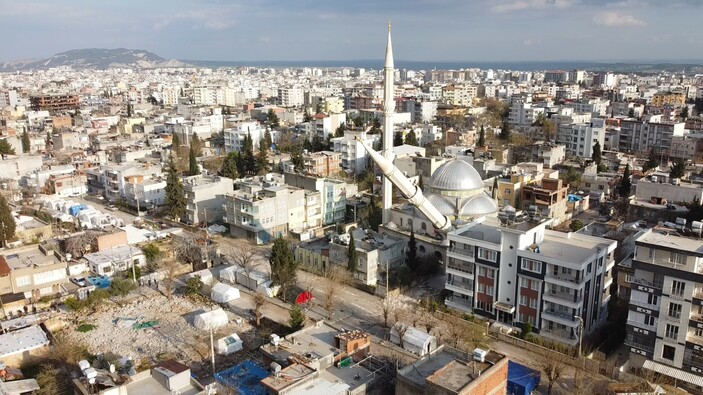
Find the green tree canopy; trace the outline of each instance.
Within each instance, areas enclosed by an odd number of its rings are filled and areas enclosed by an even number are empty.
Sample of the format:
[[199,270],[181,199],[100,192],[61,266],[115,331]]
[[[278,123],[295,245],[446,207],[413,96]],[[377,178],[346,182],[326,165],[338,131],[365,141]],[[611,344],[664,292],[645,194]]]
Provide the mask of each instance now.
[[347,254],[348,260],[347,269],[353,274],[355,273],[358,267],[358,259],[353,232],[349,232],[350,237]]
[[179,220],[185,212],[186,200],[180,176],[177,171],[173,156],[172,154],[169,158],[167,173],[165,192],[166,193],[165,202],[165,213],[172,218]]
[[11,209],[9,205],[4,196],[0,195],[0,245],[4,247],[7,245],[7,242],[12,240],[15,236],[16,226],[12,213]]
[[24,130],[21,137],[22,149],[23,153],[29,153],[31,149],[31,144],[29,136],[27,131],[25,130]]
[[486,145],[485,134],[485,130],[484,125],[481,125],[479,136],[477,144],[478,147],[485,147]]
[[279,236],[274,242],[269,259],[271,271],[271,278],[274,285],[279,285],[282,291],[283,299],[285,302],[288,289],[296,283],[298,264],[294,257],[289,245],[287,241]]
[[419,262],[417,254],[417,244],[416,239],[414,233],[414,229],[411,228],[410,238],[407,244],[406,250],[406,254],[405,263],[413,273],[419,268]]
[[198,175],[200,174],[200,170],[197,161],[195,152],[192,146],[191,147],[189,151],[189,175],[194,176],[194,175]]
[[500,139],[506,142],[510,141],[511,133],[511,129],[509,124],[507,120],[505,120],[502,124],[501,130],[499,136]]
[[335,131],[335,137],[344,137],[344,132],[347,130],[346,125],[347,124],[343,123],[339,125]]
[[631,182],[631,173],[629,163],[625,167],[623,174],[619,187],[619,195],[625,198],[629,197],[630,195],[632,185]]
[[670,174],[669,174],[671,178],[681,178],[685,175],[686,165],[685,161],[683,159],[679,158],[673,164],[670,170]]
[[281,127],[280,126],[280,120],[278,116],[274,110],[273,109],[269,109],[267,115],[267,121],[270,127],[275,128]]
[[224,177],[235,179],[239,178],[239,174],[237,166],[238,156],[239,156],[237,152],[228,153],[223,162],[222,167],[219,173]]
[[403,145],[404,141],[403,140],[402,132],[399,131],[394,133],[393,146],[395,146],[395,147]]
[[246,175],[252,175],[256,174],[257,170],[255,158],[254,154],[253,141],[250,133],[248,133],[244,138],[242,150],[240,154],[246,170]]
[[650,149],[647,160],[643,165],[643,172],[646,172],[652,169],[656,169],[659,165],[659,159],[656,152],[654,147]]
[[304,327],[306,317],[304,312],[300,306],[296,304],[293,307],[290,312],[290,317],[288,323],[289,327],[296,332]]
[[5,155],[16,155],[15,151],[6,139],[1,139],[0,142],[0,154]]
[[414,130],[411,130],[406,134],[405,139],[405,144],[414,146],[418,146],[419,145],[416,134],[415,134]]
[[602,155],[600,143],[596,141],[592,149],[592,155],[591,157],[594,162],[598,165],[600,165],[602,160]]

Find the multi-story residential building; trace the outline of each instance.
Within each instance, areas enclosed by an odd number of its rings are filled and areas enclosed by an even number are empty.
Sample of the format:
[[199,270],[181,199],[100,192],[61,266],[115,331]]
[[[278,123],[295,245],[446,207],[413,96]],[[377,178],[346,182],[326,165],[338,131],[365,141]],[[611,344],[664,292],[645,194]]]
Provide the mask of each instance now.
[[[346,210],[347,198],[356,195],[358,191],[357,185],[353,183],[348,183],[343,181],[316,177],[290,173],[285,173],[285,184],[304,189],[308,191],[320,193],[319,202],[321,208],[320,213],[323,226],[344,222]],[[314,204],[307,211],[318,212],[312,195],[308,199]]]
[[558,144],[550,142],[538,141],[530,145],[522,147],[513,147],[513,162],[533,162],[543,164],[544,168],[550,169],[564,161],[566,153],[566,148],[564,144]]
[[[384,273],[389,269],[403,264],[404,258],[404,249],[407,243],[404,239],[374,232],[370,230],[357,229],[352,232],[354,236],[358,260],[356,270],[353,274],[354,278],[367,285],[375,285],[379,282],[380,274]],[[344,234],[332,239],[329,244],[329,262],[346,267],[348,263],[348,253],[350,238],[350,234]]]
[[226,152],[241,152],[244,144],[244,140],[247,135],[251,136],[253,143],[254,149],[258,149],[259,143],[264,136],[266,130],[265,126],[256,122],[242,122],[234,128],[230,128],[224,129],[223,136],[224,134],[224,144]]
[[593,99],[586,99],[578,101],[567,103],[567,106],[573,108],[576,113],[590,113],[594,117],[603,116],[607,115],[607,109],[611,101],[600,98]]
[[569,76],[569,72],[561,70],[556,70],[552,71],[546,71],[544,75],[544,83],[563,83],[567,81]]
[[346,130],[343,137],[332,138],[331,141],[334,152],[341,153],[341,166],[344,170],[355,174],[359,174],[366,170],[369,163],[369,157],[361,142],[356,140],[357,137],[369,145],[374,145],[380,138],[380,134],[367,134],[366,131],[356,131]]
[[669,123],[661,122],[661,115],[651,117],[642,121],[630,119],[625,119],[621,120],[618,138],[619,143],[618,147],[620,152],[632,151],[645,153],[653,149],[658,153],[665,154],[671,151],[673,136],[684,136],[684,131],[685,123],[681,122],[677,123]]
[[36,95],[30,96],[30,101],[32,109],[36,111],[51,111],[74,110],[79,108],[79,99],[78,95],[66,94],[43,94],[41,95]]
[[508,120],[510,124],[521,126],[530,126],[536,121],[539,115],[545,113],[545,108],[536,106],[532,103],[531,96],[525,97],[514,97],[510,107]]
[[67,262],[58,258],[52,250],[46,248],[42,245],[31,245],[16,249],[4,251],[0,256],[0,294],[12,301],[28,299],[35,303],[41,296],[55,295],[61,292],[61,285],[68,281],[66,268]]
[[558,178],[543,178],[539,183],[531,184],[524,186],[521,191],[521,197],[518,209],[532,210],[537,214],[543,217],[549,218],[553,218],[553,225],[560,223],[567,219],[567,186],[563,185],[563,181]]
[[326,151],[322,151],[320,152],[304,152],[302,156],[303,160],[303,172],[307,174],[315,175],[319,177],[325,177],[336,176],[342,169],[340,164],[341,162],[341,153]]
[[453,105],[468,106],[472,105],[473,101],[477,96],[477,86],[469,85],[447,85],[442,88],[442,96],[443,102]]
[[89,136],[87,133],[83,133],[73,132],[63,131],[65,132],[53,133],[52,136],[51,142],[53,145],[53,149],[57,150],[66,149],[84,149],[90,146]]
[[446,269],[447,277],[446,288],[451,294],[446,301],[447,306],[477,314],[511,326],[522,326],[528,323],[542,336],[573,346],[578,343],[580,319],[583,321],[584,337],[605,323],[610,296],[608,290],[613,280],[612,270],[615,264],[613,253],[617,245],[616,241],[578,234],[558,232],[546,229],[552,220],[537,222],[529,221],[514,223],[491,217],[482,217],[449,233],[450,248],[447,252]]
[[[523,163],[519,163],[503,171],[502,173],[494,178],[484,180],[484,185],[491,190],[491,194],[495,197],[500,207],[508,206],[516,207],[520,205],[521,193],[523,187],[527,185],[540,182],[545,178],[558,178],[558,170],[545,169],[543,164],[538,162],[527,162]],[[493,192],[493,186],[497,188]]]
[[63,175],[51,176],[48,181],[48,191],[53,191],[56,195],[64,197],[81,195],[87,193],[87,177],[83,174],[65,174]]
[[330,135],[334,135],[337,128],[341,125],[346,123],[346,113],[334,113],[329,115],[321,114],[314,115],[311,125],[314,129],[312,132],[316,134],[325,141]]
[[218,176],[197,175],[183,178],[183,188],[186,200],[186,209],[183,218],[184,222],[191,224],[198,224],[202,222],[209,223],[214,222],[224,217],[223,203],[224,195],[231,194],[234,190],[234,184],[232,179]]
[[677,107],[683,107],[686,102],[686,94],[682,92],[660,92],[653,95],[651,99],[651,105],[657,107],[661,107],[667,105]]
[[692,160],[694,164],[703,162],[703,133],[693,133],[682,136],[673,136],[669,156],[672,159]]
[[433,121],[437,113],[437,101],[408,100],[400,103],[404,104],[402,111],[407,112],[411,114],[411,122],[416,123],[428,123]]
[[703,388],[703,383],[700,379],[703,371],[703,241],[648,229],[635,239],[635,252],[631,262],[632,274],[625,280],[631,284],[625,344],[630,348],[630,367],[641,367],[677,379],[677,386],[689,387],[699,394]]
[[283,107],[296,107],[304,105],[304,89],[296,87],[290,88],[278,88],[278,104]]
[[570,124],[560,126],[557,135],[557,142],[566,146],[567,154],[584,158],[591,158],[594,144],[598,142],[602,150],[605,143],[605,119],[599,118],[592,118],[590,123]]
[[306,218],[306,194],[304,190],[284,185],[277,185],[266,180],[252,179],[238,183],[240,189],[225,195],[223,207],[226,221],[230,226],[231,235],[237,237],[243,237],[254,241],[258,244],[264,244],[278,237],[287,235],[290,230],[300,232],[310,228]]

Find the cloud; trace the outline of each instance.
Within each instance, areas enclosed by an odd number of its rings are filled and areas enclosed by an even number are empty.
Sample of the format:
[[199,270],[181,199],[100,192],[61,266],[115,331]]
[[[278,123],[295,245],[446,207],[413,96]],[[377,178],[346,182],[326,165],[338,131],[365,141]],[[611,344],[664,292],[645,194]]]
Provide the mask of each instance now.
[[608,27],[623,27],[644,26],[646,23],[643,21],[638,19],[631,15],[627,15],[616,12],[604,12],[594,16],[593,20],[596,24]]
[[173,14],[172,16],[166,17],[160,20],[153,25],[154,30],[161,30],[175,23],[185,21],[194,23],[194,28],[203,28],[209,30],[225,30],[237,24],[237,20],[233,16],[233,10],[223,9],[218,10],[213,8],[208,9],[190,10]]
[[576,0],[514,0],[510,1],[505,1],[495,5],[490,9],[496,13],[508,13],[517,11],[532,10],[537,10],[553,8],[561,9],[566,8],[574,4]]

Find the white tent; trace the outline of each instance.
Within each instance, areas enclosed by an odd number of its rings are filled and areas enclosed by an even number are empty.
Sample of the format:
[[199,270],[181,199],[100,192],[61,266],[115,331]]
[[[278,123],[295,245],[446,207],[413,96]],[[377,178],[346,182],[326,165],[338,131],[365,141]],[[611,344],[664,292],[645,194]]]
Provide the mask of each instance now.
[[221,338],[217,340],[217,346],[216,344],[218,354],[224,355],[228,355],[234,353],[243,349],[243,342],[240,338],[236,333],[232,333],[232,334],[226,337]]
[[212,300],[218,303],[226,303],[233,300],[238,299],[240,296],[239,290],[233,287],[223,283],[217,283],[212,287],[211,296]]
[[272,286],[273,282],[270,280],[264,283],[260,284],[257,288],[257,292],[260,292],[264,294],[269,297],[274,297],[278,294],[280,290],[280,286],[276,285],[277,286]]
[[[411,326],[409,326],[403,336],[403,348],[406,350],[422,356],[426,355],[437,348],[437,342],[435,337],[426,332]],[[391,342],[399,345],[400,343],[396,325],[391,329],[390,338]]]
[[231,265],[230,265],[220,271],[219,277],[220,281],[223,281],[231,284],[235,284],[236,282],[236,273],[238,269],[238,267]]
[[198,271],[194,272],[188,274],[187,277],[189,279],[193,277],[199,276],[201,280],[204,285],[212,285],[214,279],[212,273],[209,269],[203,269]]
[[228,324],[228,318],[226,312],[219,308],[214,310],[196,315],[194,318],[194,326],[199,329],[204,330],[216,329],[224,326]]

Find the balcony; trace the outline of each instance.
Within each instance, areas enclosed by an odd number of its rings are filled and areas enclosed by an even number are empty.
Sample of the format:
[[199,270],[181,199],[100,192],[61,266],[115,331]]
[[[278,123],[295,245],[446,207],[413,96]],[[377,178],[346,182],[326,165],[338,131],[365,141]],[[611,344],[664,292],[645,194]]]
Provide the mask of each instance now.
[[469,275],[473,277],[474,273],[474,269],[473,265],[466,265],[459,263],[448,261],[447,265],[447,269],[453,270]]
[[643,302],[630,299],[629,304],[632,305],[640,307],[654,311],[658,311],[659,307],[658,305],[653,305],[646,302]]
[[686,337],[686,341],[688,342],[702,346],[703,346],[703,337],[697,336],[694,334],[689,333]]
[[632,277],[631,280],[632,283],[641,285],[658,289],[662,290],[663,284],[664,283],[660,282],[654,283],[643,279]]
[[668,314],[663,316],[663,319],[670,322],[676,323],[680,323],[681,321],[681,317],[679,316],[672,316]]
[[636,348],[643,351],[650,353],[654,353],[654,347],[641,344],[637,342],[632,340],[627,339],[623,342],[626,346]]
[[579,303],[583,301],[583,296],[581,295],[575,297],[573,293],[563,292],[545,292],[543,295],[545,300],[554,299],[556,303],[560,303],[565,302],[571,304],[575,303]]
[[562,329],[541,329],[539,333],[540,336],[573,346],[577,345],[579,340],[578,336],[574,335],[573,332],[574,331]]
[[464,294],[473,294],[473,286],[474,288],[473,282],[467,281],[459,281],[453,280],[445,283],[445,288],[449,290],[458,292]]
[[460,298],[455,297],[445,298],[445,305],[451,308],[455,308],[462,311],[471,311],[473,308],[473,304],[471,300]]
[[703,299],[703,289],[694,289],[693,293],[693,297],[699,299]]
[[451,248],[447,251],[451,254],[456,254],[460,256],[459,259],[464,258],[468,258],[472,260],[473,260],[475,256],[473,247],[472,249],[467,249],[459,248],[453,247],[455,248]]
[[703,323],[703,314],[693,314],[690,316],[690,320],[693,321],[701,323]]
[[553,283],[560,285],[564,285],[568,286],[573,285],[580,286],[583,282],[583,280],[577,280],[575,276],[571,276],[563,274],[559,274],[555,275],[552,273],[546,273],[545,280],[549,282],[551,279]]
[[627,325],[647,330],[652,332],[656,332],[657,328],[653,325],[649,325],[641,322],[633,321],[628,319],[627,321]]
[[556,311],[556,310],[547,309],[542,312],[544,318],[552,320],[559,323],[563,323],[567,325],[574,326],[579,325],[575,318],[571,315]]

